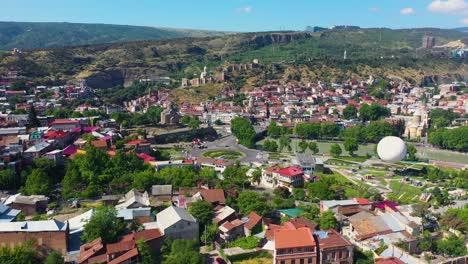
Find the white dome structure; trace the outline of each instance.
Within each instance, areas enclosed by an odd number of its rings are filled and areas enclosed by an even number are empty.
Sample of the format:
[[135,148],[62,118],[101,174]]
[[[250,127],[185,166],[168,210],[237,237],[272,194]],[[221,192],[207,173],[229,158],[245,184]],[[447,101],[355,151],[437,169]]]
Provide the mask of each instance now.
[[395,163],[400,161],[406,156],[407,152],[407,148],[405,142],[401,138],[393,136],[387,136],[378,143],[377,150],[378,155],[382,161],[391,163]]

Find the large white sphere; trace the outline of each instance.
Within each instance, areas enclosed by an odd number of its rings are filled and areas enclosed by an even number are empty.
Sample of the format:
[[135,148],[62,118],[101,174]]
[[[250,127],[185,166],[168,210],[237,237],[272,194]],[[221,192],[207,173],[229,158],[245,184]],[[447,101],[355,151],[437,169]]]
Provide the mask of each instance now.
[[400,161],[406,156],[407,152],[407,148],[405,142],[401,138],[392,136],[387,136],[381,140],[378,144],[377,148],[377,152],[381,160],[391,163],[395,163]]

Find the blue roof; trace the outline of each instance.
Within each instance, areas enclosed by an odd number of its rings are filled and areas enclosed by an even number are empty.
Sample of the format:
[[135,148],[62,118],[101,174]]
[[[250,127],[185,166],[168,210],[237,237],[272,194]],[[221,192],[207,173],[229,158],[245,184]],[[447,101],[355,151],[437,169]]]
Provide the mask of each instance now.
[[328,238],[328,232],[324,231],[317,231],[312,233],[318,236],[319,236],[320,239],[324,239]]

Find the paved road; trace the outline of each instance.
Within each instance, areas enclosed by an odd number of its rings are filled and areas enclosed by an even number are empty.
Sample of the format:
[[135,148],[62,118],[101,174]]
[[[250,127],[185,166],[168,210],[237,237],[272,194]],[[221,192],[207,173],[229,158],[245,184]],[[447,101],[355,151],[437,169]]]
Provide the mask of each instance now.
[[237,143],[234,136],[230,135],[216,140],[211,142],[208,142],[204,145],[208,147],[204,149],[193,148],[189,153],[192,157],[201,157],[204,152],[216,150],[230,150],[242,152],[245,155],[241,158],[239,160],[244,163],[248,163],[258,161],[257,156],[261,151],[247,148]]

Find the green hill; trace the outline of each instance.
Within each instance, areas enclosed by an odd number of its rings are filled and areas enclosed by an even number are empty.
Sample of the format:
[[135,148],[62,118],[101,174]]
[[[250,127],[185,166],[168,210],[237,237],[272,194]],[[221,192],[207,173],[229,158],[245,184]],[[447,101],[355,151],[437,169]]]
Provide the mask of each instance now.
[[137,26],[98,24],[64,23],[47,23],[25,22],[0,22],[0,50],[8,50],[13,48],[28,49],[74,46],[93,44],[106,43],[140,40],[153,40],[174,38],[187,37],[201,37],[225,34],[223,32],[196,30],[192,30],[160,28]]
[[[114,43],[42,50],[24,51],[21,56],[12,56],[9,52],[0,53],[0,75],[8,70],[18,70],[25,75],[39,79],[49,78],[67,80],[84,77],[93,88],[106,88],[130,83],[135,80],[149,76],[169,76],[176,79],[198,75],[206,64],[210,70],[232,63],[245,63],[257,58],[264,67],[279,65],[278,70],[255,72],[241,77],[249,80],[250,84],[260,83],[266,78],[277,78],[300,79],[304,81],[341,81],[350,78],[387,77],[407,80],[417,83],[458,79],[468,76],[468,65],[465,60],[450,60],[448,50],[420,50],[423,35],[429,33],[434,36],[438,45],[467,37],[466,33],[450,30],[425,28],[421,29],[393,30],[389,29],[365,29],[327,30],[315,33],[305,32],[271,32],[247,33],[199,38],[186,38]],[[347,60],[343,61],[343,52],[347,51]],[[236,87],[243,83],[233,79]]]

